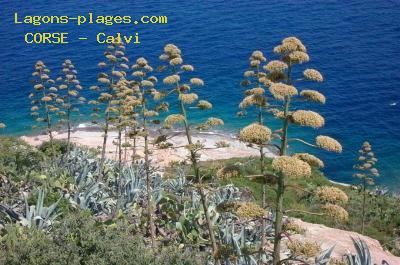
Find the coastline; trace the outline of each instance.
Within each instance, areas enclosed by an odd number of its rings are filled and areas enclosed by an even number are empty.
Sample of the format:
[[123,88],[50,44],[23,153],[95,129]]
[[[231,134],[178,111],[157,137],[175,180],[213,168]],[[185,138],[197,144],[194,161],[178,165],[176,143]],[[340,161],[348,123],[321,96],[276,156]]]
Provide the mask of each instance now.
[[[217,142],[222,141],[228,142],[230,146],[226,148],[210,149],[202,151],[200,161],[220,160],[238,157],[244,157],[259,156],[258,150],[253,149],[238,140],[235,134],[231,131],[213,130],[215,131],[193,132],[193,140],[204,144],[206,148],[213,148]],[[186,145],[186,137],[183,130],[171,130],[168,135],[177,134],[168,141],[175,146],[181,146],[180,148],[158,149],[152,144],[150,157],[158,166],[165,167],[171,163],[179,161],[181,162],[187,160],[187,150],[182,146]],[[99,126],[88,123],[79,123],[71,132],[71,141],[76,144],[100,150],[103,140],[102,136],[103,132]],[[47,135],[41,132],[28,134],[18,137],[34,146],[38,146],[43,142],[49,140]],[[108,137],[106,157],[110,159],[117,159],[116,147],[113,143],[113,140],[117,139],[117,131],[111,130]],[[59,130],[54,132],[54,139],[67,139],[67,130]],[[138,142],[137,155],[143,157],[143,140],[139,138]],[[329,182],[335,185],[346,187],[352,186],[352,184],[334,181],[328,178]],[[150,129],[150,142],[153,143],[155,138],[160,134],[154,129]],[[127,155],[123,154],[124,161],[128,162],[132,161],[132,151],[127,149]],[[273,150],[268,149],[266,153],[266,157],[272,158],[276,156]]]
[[[207,132],[195,132],[192,137],[194,142],[198,142],[204,145],[207,150],[202,150],[200,160],[203,161],[226,159],[237,157],[247,157],[259,155],[258,150],[254,149],[239,141],[233,133],[218,131],[209,131]],[[187,143],[186,137],[182,131],[178,130],[168,131],[167,137],[174,136],[166,141],[172,144],[176,148],[160,149],[154,145],[154,140],[161,134],[155,130],[151,130],[150,133],[150,156],[153,162],[162,167],[168,166],[170,163],[187,160],[187,149],[184,147]],[[71,133],[71,141],[75,144],[97,149],[101,149],[103,138],[103,133],[99,126],[84,124],[79,124]],[[112,143],[117,139],[117,130],[111,130],[108,136],[106,158],[115,159],[117,158],[116,146]],[[22,136],[20,138],[32,145],[37,146],[44,142],[49,140],[48,136],[42,133]],[[143,158],[143,148],[144,144],[143,140],[139,136],[136,142],[137,146],[137,155]],[[128,162],[132,161],[132,148],[126,148],[126,154],[124,148],[123,157],[124,161]],[[54,139],[67,139],[67,132],[64,130],[54,132]],[[228,143],[230,147],[220,148],[215,148],[215,144],[222,141]],[[275,153],[271,150],[266,150],[266,157],[274,157]],[[134,141],[126,139],[132,146]],[[125,141],[125,135],[123,135],[123,141]]]

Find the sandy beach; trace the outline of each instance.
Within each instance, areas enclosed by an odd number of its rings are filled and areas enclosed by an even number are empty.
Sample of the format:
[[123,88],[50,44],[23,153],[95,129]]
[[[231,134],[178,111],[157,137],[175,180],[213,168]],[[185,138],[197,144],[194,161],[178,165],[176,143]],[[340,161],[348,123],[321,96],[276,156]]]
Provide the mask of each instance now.
[[[193,141],[202,143],[206,149],[201,151],[200,161],[227,159],[234,157],[246,157],[259,155],[258,150],[249,147],[245,144],[241,142],[234,136],[227,133],[205,132],[196,132],[193,136]],[[150,142],[151,158],[153,162],[162,167],[168,165],[172,162],[187,160],[188,151],[184,147],[187,143],[186,136],[180,131],[170,133],[174,135],[168,142],[179,148],[158,149],[153,143],[158,134],[152,133],[150,137]],[[71,141],[75,144],[92,148],[101,148],[103,140],[103,132],[95,128],[78,128],[71,133]],[[106,156],[111,159],[116,159],[118,155],[116,151],[116,145],[114,144],[117,140],[117,131],[110,131],[108,139]],[[49,140],[48,135],[40,134],[42,135],[22,136],[21,138],[33,146],[37,146],[44,142]],[[143,149],[144,143],[143,138],[139,137],[137,141],[137,155],[143,158]],[[132,158],[132,149],[127,147],[126,154],[124,149],[123,157],[126,162],[130,162]],[[54,132],[54,139],[67,139],[67,132]],[[229,143],[229,147],[215,149],[215,144],[222,141]],[[266,157],[271,157],[275,156],[272,150],[266,150]],[[130,144],[134,144],[132,140],[128,140]]]

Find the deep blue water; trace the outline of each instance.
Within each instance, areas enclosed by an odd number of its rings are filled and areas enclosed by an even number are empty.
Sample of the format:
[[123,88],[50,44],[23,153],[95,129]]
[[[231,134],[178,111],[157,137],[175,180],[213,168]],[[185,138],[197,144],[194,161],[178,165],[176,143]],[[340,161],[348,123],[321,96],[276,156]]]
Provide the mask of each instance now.
[[[358,148],[365,139],[370,141],[379,160],[379,167],[382,176],[378,182],[396,189],[400,189],[400,95],[400,25],[398,21],[400,14],[400,1],[374,1],[370,0],[356,1],[220,1],[93,1],[2,1],[1,2],[0,39],[0,120],[9,126],[4,132],[8,134],[21,134],[30,132],[29,102],[27,96],[31,88],[29,81],[34,63],[42,59],[56,74],[64,58],[71,58],[79,72],[78,77],[85,87],[95,84],[98,72],[97,64],[102,58],[104,47],[94,42],[97,32],[116,33],[140,33],[140,46],[127,46],[127,56],[132,59],[143,55],[155,66],[158,62],[158,56],[166,43],[175,43],[183,50],[185,61],[194,65],[199,76],[205,80],[206,86],[198,93],[214,103],[213,113],[225,119],[227,130],[235,131],[247,122],[234,116],[243,91],[239,84],[242,74],[246,69],[250,53],[257,49],[264,51],[268,58],[274,58],[272,50],[285,36],[298,36],[307,47],[312,61],[306,66],[319,68],[327,81],[317,87],[328,97],[326,106],[316,108],[326,117],[326,127],[318,130],[301,130],[301,136],[311,140],[315,134],[330,135],[340,140],[344,147],[344,152],[339,155],[319,151],[315,151],[326,163],[325,173],[331,179],[344,182],[352,182],[352,168]],[[167,25],[115,25],[111,27],[100,25],[50,25],[34,26],[13,24],[13,12],[23,15],[67,15],[72,16],[93,12],[97,15],[130,15],[135,18],[144,15],[167,15],[169,20]],[[64,46],[50,45],[28,45],[24,43],[23,34],[33,31],[38,32],[70,31],[70,43]],[[77,36],[87,36],[89,41],[78,41]],[[292,146],[296,150],[301,150],[301,146]],[[272,127],[277,124],[268,120]],[[396,106],[389,105],[398,102]]]

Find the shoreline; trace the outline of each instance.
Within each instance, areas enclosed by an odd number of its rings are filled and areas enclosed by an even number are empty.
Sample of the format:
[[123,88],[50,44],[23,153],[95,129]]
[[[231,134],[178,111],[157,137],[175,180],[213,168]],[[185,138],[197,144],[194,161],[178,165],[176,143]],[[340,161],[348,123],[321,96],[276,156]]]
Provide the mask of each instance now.
[[[258,151],[247,147],[246,144],[240,142],[232,131],[215,130],[201,132],[197,131],[193,132],[193,139],[204,143],[207,147],[211,147],[218,141],[225,141],[231,145],[231,147],[212,150],[202,153],[200,160],[205,161],[225,159],[236,157],[247,157],[259,155]],[[79,123],[71,132],[71,139],[73,143],[94,148],[98,148],[102,142],[102,131],[99,125],[95,125],[90,123]],[[152,159],[164,167],[174,161],[180,161],[185,160],[187,153],[184,148],[174,149],[158,149],[152,148]],[[48,136],[43,132],[36,132],[38,133],[26,134],[18,137],[34,146],[38,146],[44,141],[48,140]],[[112,145],[112,140],[116,139],[116,130],[110,130],[108,139],[106,156],[111,159],[116,159],[115,146]],[[185,144],[185,139],[184,130],[170,130],[168,134],[176,134],[175,139],[170,140],[174,145],[181,144]],[[67,129],[55,131],[55,139],[66,139]],[[327,177],[330,183],[348,188],[354,184],[339,182],[332,180]],[[157,134],[160,135],[155,128],[150,128],[150,141],[152,142]],[[271,158],[276,156],[272,150],[268,149],[266,156]],[[138,147],[138,154],[143,155],[142,148]],[[127,157],[131,157],[132,153],[128,152]],[[94,138],[98,138],[98,143],[95,142]],[[129,159],[124,161],[129,162]],[[139,140],[139,143],[143,142]]]
[[[233,133],[225,133],[221,131],[208,131],[206,132],[193,132],[193,142],[198,142],[204,145],[207,150],[202,150],[200,160],[205,161],[225,159],[236,157],[243,157],[258,156],[258,150],[249,147],[244,143],[240,142]],[[172,130],[162,135],[172,136],[167,142],[172,144],[176,148],[160,149],[153,144],[156,137],[161,135],[159,131],[150,129],[150,156],[153,161],[159,165],[164,167],[173,162],[182,161],[186,161],[188,156],[187,151],[184,147],[187,143],[186,136],[182,130]],[[71,141],[75,144],[97,149],[101,149],[103,138],[103,132],[98,125],[84,126],[86,125],[79,125],[71,131]],[[42,142],[50,140],[48,136],[42,132],[38,134],[20,136],[19,138],[34,146],[39,146]],[[112,143],[117,137],[117,130],[110,130],[107,145],[106,157],[112,159],[116,159],[116,146]],[[143,158],[143,140],[139,137],[136,141],[137,145],[136,154]],[[54,139],[67,139],[67,130],[61,130],[59,131],[54,131]],[[123,156],[125,162],[132,161],[132,148],[125,148]],[[216,149],[215,146],[219,141],[224,141],[230,145],[229,147]],[[275,155],[273,151],[269,149],[266,153],[266,157],[274,157]],[[132,140],[126,139],[131,144],[133,144]],[[123,138],[125,142],[125,134]]]

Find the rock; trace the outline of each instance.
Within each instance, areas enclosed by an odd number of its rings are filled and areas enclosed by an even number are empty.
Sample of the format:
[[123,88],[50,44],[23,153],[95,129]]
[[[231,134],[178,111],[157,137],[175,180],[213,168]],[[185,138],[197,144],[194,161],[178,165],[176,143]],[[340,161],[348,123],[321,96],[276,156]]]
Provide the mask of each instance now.
[[298,219],[290,219],[306,230],[305,235],[294,235],[293,238],[308,240],[317,242],[323,250],[335,246],[332,257],[336,258],[340,258],[344,255],[350,253],[356,253],[351,237],[355,238],[359,238],[365,241],[370,250],[372,258],[374,264],[381,264],[382,260],[386,261],[391,265],[400,264],[400,257],[395,256],[389,252],[384,250],[378,240],[360,234],[355,232],[342,230],[328,227],[324,225],[308,223]]

